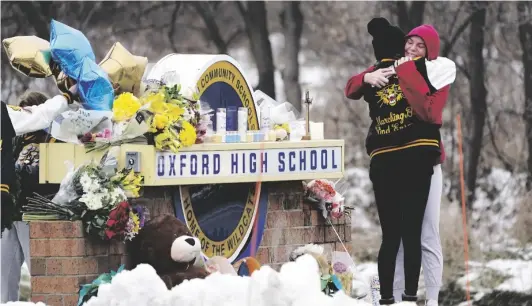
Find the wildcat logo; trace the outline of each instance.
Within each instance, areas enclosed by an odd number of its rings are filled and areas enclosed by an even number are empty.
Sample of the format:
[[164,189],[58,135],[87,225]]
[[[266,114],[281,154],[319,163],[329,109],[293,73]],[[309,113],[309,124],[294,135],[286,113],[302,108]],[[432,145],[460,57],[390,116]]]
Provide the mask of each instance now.
[[404,95],[399,85],[397,84],[392,84],[378,91],[377,90],[376,96],[377,96],[381,99],[377,102],[380,103],[380,106],[384,105],[395,106],[397,103],[403,99]]

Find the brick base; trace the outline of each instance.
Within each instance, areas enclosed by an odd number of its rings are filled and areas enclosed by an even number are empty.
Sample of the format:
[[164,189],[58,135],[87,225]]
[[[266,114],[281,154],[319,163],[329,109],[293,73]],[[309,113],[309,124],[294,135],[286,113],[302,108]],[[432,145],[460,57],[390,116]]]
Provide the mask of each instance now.
[[333,221],[334,228],[322,217],[319,212],[308,204],[303,203],[303,191],[301,182],[283,182],[273,183],[268,189],[274,191],[269,194],[269,205],[266,226],[259,249],[256,256],[261,264],[268,264],[273,268],[277,270],[288,261],[290,253],[298,247],[311,243],[322,245],[330,259],[331,251],[344,251],[343,247],[335,233],[334,229],[343,241],[347,249],[351,254],[351,243],[345,243],[351,241],[351,223],[349,217],[343,217],[338,220]]
[[116,270],[121,264],[125,263],[125,255],[124,244],[119,242],[111,243],[97,242],[84,237],[82,221],[71,222],[65,221],[49,221],[47,222],[30,222],[31,285],[33,302],[41,301],[51,306],[69,306],[77,304],[79,286],[91,282],[100,274],[107,272],[112,269]]
[[[46,222],[30,222],[30,238],[32,301],[41,301],[51,306],[73,306],[77,304],[79,286],[93,281],[99,274],[115,270],[122,264],[126,263],[124,244],[119,242],[107,243],[85,238],[82,222],[48,221]],[[269,265],[276,269],[289,260],[289,254],[297,247],[310,243],[323,245],[328,255],[333,251],[344,251],[331,225],[327,224],[317,211],[303,202],[303,191],[301,182],[270,183],[269,206],[265,230],[256,256],[260,263]],[[143,198],[135,200],[135,204],[147,205],[152,217],[167,213],[174,214],[171,189],[164,187],[145,188]],[[335,220],[333,224],[341,239],[345,242],[351,241],[350,219],[345,217],[339,220]],[[345,246],[351,251],[349,242]]]

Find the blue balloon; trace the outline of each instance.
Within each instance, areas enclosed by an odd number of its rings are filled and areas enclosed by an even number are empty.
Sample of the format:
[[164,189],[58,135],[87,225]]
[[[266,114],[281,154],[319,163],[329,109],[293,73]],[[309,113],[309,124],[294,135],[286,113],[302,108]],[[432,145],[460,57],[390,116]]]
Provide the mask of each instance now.
[[112,109],[114,98],[114,93],[112,85],[108,78],[107,74],[95,61],[96,59],[90,43],[83,33],[60,22],[53,20],[51,22],[50,45],[52,58],[57,63],[65,74],[77,82],[78,86],[78,90],[83,107],[90,110],[99,110],[108,111]]
[[98,110],[107,111],[112,110],[114,98],[114,93],[112,85],[105,71],[97,64],[89,58],[84,58],[78,83],[78,92],[83,102],[83,106],[87,109],[92,110]]
[[52,19],[51,24],[50,42],[51,54],[54,61],[58,63],[62,70],[67,75],[76,81],[80,74],[83,63],[83,59],[88,58],[95,62],[96,59],[90,43],[83,33],[62,23]]

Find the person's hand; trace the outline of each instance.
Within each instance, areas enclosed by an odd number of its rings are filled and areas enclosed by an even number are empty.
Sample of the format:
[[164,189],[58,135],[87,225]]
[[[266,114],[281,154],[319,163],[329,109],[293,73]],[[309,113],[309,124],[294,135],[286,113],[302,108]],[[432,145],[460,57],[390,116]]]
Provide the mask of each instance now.
[[395,67],[397,67],[402,64],[412,60],[412,58],[410,57],[404,57],[400,58],[401,59],[395,61],[394,66]]
[[381,88],[382,87],[389,83],[388,77],[389,77],[395,73],[393,67],[389,67],[387,68],[382,68],[370,73],[366,73],[364,76],[364,82],[371,85],[373,87]]
[[71,94],[75,96],[78,94],[78,88],[77,84],[75,84],[68,89]]

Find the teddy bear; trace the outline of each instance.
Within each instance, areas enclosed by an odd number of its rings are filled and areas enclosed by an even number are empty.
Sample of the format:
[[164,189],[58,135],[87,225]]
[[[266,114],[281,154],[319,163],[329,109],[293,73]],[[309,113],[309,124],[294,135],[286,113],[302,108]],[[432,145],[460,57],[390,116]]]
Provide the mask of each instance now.
[[201,245],[199,239],[193,236],[187,226],[173,215],[165,214],[149,220],[133,240],[128,243],[129,269],[133,269],[140,264],[148,264],[152,266],[167,286],[170,289],[186,280],[197,278],[206,278],[210,273],[205,269],[203,260],[201,256]]

